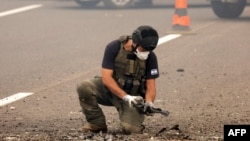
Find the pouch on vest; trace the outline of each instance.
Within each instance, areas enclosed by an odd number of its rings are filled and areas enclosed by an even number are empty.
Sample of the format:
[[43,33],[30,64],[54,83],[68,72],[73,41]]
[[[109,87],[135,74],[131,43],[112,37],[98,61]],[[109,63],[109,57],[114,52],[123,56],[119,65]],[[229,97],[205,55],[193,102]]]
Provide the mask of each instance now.
[[120,51],[116,57],[115,61],[115,65],[114,72],[113,76],[118,83],[120,87],[121,88],[127,93],[131,95],[140,95],[142,92],[143,91],[138,89],[140,88],[146,88],[140,86],[142,81],[141,79],[145,74],[146,64],[145,66],[145,61],[140,60],[131,52],[126,51],[124,48],[124,43],[125,45],[130,38],[131,40],[131,36],[125,35],[124,35],[120,37],[119,40],[121,43]]

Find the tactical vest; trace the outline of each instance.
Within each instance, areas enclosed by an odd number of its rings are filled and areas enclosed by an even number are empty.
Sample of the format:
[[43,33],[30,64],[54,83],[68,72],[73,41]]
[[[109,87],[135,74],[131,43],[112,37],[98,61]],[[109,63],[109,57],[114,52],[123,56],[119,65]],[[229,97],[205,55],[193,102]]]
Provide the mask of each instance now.
[[145,78],[146,62],[147,61],[138,59],[134,53],[127,51],[124,48],[124,44],[132,37],[128,36],[122,36],[118,39],[121,43],[119,52],[115,59],[115,66],[113,76],[118,83],[121,88],[129,94],[132,95],[142,95],[142,97],[145,93]]

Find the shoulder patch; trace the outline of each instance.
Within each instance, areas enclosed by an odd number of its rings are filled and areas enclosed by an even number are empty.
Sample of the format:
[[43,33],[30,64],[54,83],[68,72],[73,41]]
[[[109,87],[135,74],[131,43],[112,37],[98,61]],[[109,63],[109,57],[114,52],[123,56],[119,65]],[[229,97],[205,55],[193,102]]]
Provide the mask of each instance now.
[[158,74],[158,70],[156,69],[151,69],[151,75],[157,75]]

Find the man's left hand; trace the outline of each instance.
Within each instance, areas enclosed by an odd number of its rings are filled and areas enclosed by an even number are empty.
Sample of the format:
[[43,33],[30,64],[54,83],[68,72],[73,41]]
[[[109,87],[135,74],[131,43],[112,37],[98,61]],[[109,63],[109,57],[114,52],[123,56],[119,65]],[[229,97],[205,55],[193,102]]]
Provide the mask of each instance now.
[[147,110],[151,111],[152,108],[153,110],[154,106],[153,102],[146,102],[144,105],[144,112],[148,111]]

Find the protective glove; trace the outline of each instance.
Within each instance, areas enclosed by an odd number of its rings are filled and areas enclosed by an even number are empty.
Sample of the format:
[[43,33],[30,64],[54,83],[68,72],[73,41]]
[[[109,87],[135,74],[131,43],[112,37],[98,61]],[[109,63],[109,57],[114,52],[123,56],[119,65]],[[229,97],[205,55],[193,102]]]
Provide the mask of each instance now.
[[149,114],[147,115],[152,115],[152,113],[151,112],[154,107],[154,106],[153,102],[146,102],[144,105],[144,113]]
[[137,105],[135,104],[142,103],[143,102],[143,98],[140,96],[133,96],[126,94],[128,95],[126,95],[122,98],[124,102],[125,100],[126,104],[127,102],[129,106],[132,107],[133,105],[131,104]]

